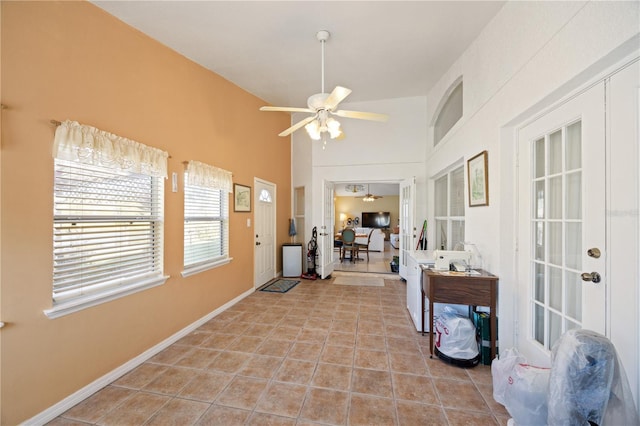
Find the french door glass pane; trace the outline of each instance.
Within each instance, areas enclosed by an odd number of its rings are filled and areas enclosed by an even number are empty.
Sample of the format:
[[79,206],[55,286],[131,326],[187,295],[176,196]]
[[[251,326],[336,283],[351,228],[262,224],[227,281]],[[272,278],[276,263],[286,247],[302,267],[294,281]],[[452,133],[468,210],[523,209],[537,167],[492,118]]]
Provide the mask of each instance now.
[[561,316],[555,312],[549,311],[549,339],[548,346],[550,349],[558,339],[562,333],[562,324],[563,320]]
[[566,292],[566,301],[565,312],[568,317],[580,322],[582,321],[582,282],[579,273],[567,271],[565,274]]
[[562,176],[558,176],[549,179],[549,198],[548,209],[549,207],[548,217],[551,219],[562,219]]
[[535,166],[534,178],[539,178],[545,176],[545,139],[541,138],[534,142],[534,162]]
[[562,310],[562,270],[559,268],[549,267],[549,305],[554,309],[558,310]]
[[552,222],[548,224],[549,231],[548,242],[549,259],[549,263],[561,266],[563,261],[562,242],[562,223],[558,222]]
[[535,304],[533,314],[533,324],[534,328],[533,333],[535,340],[539,342],[540,344],[544,345],[544,337],[545,333],[544,326],[545,321],[544,320],[544,308],[537,304]]
[[534,217],[537,219],[543,219],[545,216],[545,180],[540,180],[535,182],[534,205]]
[[552,175],[562,172],[562,168],[563,164],[562,159],[562,132],[563,131],[559,130],[549,135],[549,174]]
[[577,171],[566,175],[566,192],[565,196],[566,206],[566,219],[581,219],[582,206],[581,183],[581,172]]
[[578,270],[582,268],[582,259],[581,255],[582,249],[582,226],[581,222],[569,222],[565,224],[566,232],[566,244],[565,263],[568,268]]
[[535,285],[534,290],[534,296],[535,300],[544,303],[545,297],[545,268],[544,264],[538,263],[534,263],[534,270],[535,276],[534,281]]
[[567,127],[566,132],[566,170],[570,171],[576,169],[581,168],[581,121],[579,121]]
[[545,222],[539,221],[534,224],[535,230],[535,244],[534,242],[535,247],[534,251],[536,260],[545,261]]

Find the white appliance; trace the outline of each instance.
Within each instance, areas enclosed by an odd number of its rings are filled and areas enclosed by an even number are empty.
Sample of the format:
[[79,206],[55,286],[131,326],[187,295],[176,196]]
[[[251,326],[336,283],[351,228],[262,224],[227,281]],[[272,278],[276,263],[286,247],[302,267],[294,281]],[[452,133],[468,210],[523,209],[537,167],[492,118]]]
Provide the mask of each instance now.
[[[422,308],[421,297],[422,299],[422,271],[421,264],[433,268],[436,261],[433,250],[425,250],[423,251],[410,251],[408,256],[406,281],[407,285],[407,308],[417,331],[422,331],[421,320],[422,316],[421,312]],[[464,315],[468,315],[468,305],[458,305],[434,303],[434,316],[436,316],[447,306]],[[424,305],[425,311],[424,332],[430,332],[429,317],[429,305],[428,298],[425,297]]]
[[[424,251],[412,251],[408,252],[406,284],[407,282],[407,308],[413,321],[417,331],[422,331],[421,322],[421,304],[422,270],[420,265],[428,265],[433,266],[435,261],[432,250]],[[428,323],[428,312],[425,312],[425,332],[429,330]],[[424,308],[428,310],[428,302]]]
[[302,243],[285,243],[283,246],[282,256],[283,262],[283,277],[300,277],[302,273]]

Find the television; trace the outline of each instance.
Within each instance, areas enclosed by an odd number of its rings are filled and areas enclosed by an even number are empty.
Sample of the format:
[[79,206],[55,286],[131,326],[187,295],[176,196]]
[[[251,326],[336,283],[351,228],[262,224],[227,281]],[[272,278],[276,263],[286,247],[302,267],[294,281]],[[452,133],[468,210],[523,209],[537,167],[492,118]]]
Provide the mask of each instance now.
[[391,220],[390,216],[390,212],[362,212],[362,227],[373,228],[389,228]]

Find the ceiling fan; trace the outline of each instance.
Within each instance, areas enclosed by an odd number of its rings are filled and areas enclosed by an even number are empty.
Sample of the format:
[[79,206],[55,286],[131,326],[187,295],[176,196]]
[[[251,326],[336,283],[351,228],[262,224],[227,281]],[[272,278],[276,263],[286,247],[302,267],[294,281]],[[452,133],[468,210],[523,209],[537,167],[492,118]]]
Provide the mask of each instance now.
[[365,202],[372,202],[378,199],[384,198],[381,196],[377,196],[370,193],[369,189],[369,185],[367,185],[367,193],[363,198],[362,200]]
[[322,133],[328,132],[332,139],[343,137],[343,133],[340,127],[340,123],[332,116],[378,121],[386,121],[389,117],[384,114],[357,111],[337,110],[338,105],[351,93],[350,89],[344,87],[338,86],[329,94],[325,93],[324,76],[324,48],[326,41],[330,38],[330,33],[325,30],[321,30],[316,34],[316,38],[321,42],[322,50],[322,78],[321,93],[315,94],[309,97],[307,102],[308,108],[286,107],[264,106],[259,109],[263,111],[296,112],[305,112],[314,114],[298,122],[280,133],[279,136],[284,137],[289,135],[300,128],[304,127],[311,138],[315,140],[320,140]]
[[365,190],[365,186],[364,185],[356,184],[348,184],[346,185],[345,186],[345,190],[351,192],[355,194],[356,193],[362,192]]

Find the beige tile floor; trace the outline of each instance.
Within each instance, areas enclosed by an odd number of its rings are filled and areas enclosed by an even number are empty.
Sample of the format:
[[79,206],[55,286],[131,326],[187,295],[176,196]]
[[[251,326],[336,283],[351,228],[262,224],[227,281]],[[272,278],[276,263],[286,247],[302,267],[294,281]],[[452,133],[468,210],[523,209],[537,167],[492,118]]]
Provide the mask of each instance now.
[[338,250],[334,250],[334,270],[338,271],[357,272],[380,273],[391,273],[390,263],[394,255],[398,255],[399,250],[392,247],[388,241],[385,241],[384,246],[384,251],[380,252],[373,251],[369,252],[369,259],[367,262],[367,253],[359,253],[359,260],[353,262],[349,260],[340,261]]
[[428,336],[421,336],[413,327],[405,307],[406,284],[390,274],[383,287],[347,286],[332,284],[332,280],[303,281],[286,294],[256,292],[54,420],[52,425],[326,425],[506,425],[509,413],[492,399],[491,373],[488,366],[478,366],[468,370],[446,364],[428,354]]

